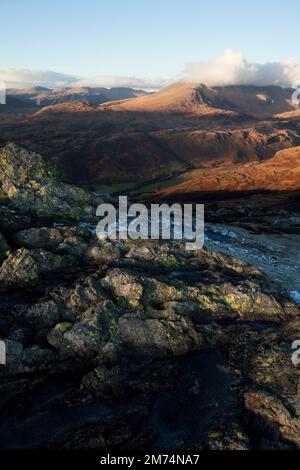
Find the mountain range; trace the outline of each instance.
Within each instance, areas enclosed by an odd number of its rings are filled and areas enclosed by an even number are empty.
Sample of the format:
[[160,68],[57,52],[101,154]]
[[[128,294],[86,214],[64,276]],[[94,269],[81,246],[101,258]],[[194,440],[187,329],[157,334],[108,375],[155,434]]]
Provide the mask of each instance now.
[[249,86],[208,87],[202,84],[176,83],[154,93],[122,88],[102,89],[80,88],[76,89],[50,90],[38,87],[28,90],[10,90],[7,101],[14,100],[9,113],[4,106],[0,115],[1,144],[11,141],[44,155],[62,169],[71,180],[98,190],[109,187],[110,191],[140,189],[148,186],[152,190],[159,190],[160,197],[189,192],[235,190],[291,190],[300,189],[300,181],[297,177],[300,163],[299,150],[295,147],[300,146],[300,112],[292,103],[293,90],[276,86],[255,87]]
[[121,87],[106,88],[102,87],[75,87],[52,89],[46,87],[36,86],[35,87],[22,89],[12,88],[7,90],[7,103],[12,111],[17,108],[23,110],[27,108],[28,112],[47,106],[62,103],[76,103],[81,102],[93,105],[101,104],[108,101],[132,98],[145,95],[147,92],[140,90],[136,90],[131,88]]

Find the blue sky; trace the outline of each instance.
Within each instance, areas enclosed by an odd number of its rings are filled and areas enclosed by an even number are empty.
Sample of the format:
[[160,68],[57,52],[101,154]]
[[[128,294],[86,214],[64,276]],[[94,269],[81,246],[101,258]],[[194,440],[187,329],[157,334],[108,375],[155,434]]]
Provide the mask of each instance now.
[[299,61],[300,52],[299,43],[299,24],[300,2],[296,0],[277,1],[273,0],[254,0],[246,2],[213,0],[209,1],[195,0],[54,0],[1,0],[0,57],[0,68],[52,70],[65,73],[86,76],[104,75],[139,76],[157,76],[167,78],[175,78],[189,62],[204,61],[221,55],[226,47],[243,52],[250,62],[278,61],[292,56]]

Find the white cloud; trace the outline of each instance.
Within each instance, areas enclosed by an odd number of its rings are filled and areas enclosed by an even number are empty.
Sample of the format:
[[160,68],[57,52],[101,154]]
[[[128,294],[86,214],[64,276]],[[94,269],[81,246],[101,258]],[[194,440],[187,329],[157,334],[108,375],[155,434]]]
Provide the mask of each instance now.
[[114,76],[108,76],[101,76],[90,78],[85,78],[76,82],[77,86],[105,87],[125,87],[147,89],[158,89],[170,83],[170,80],[165,80],[161,78],[142,78],[131,76],[132,77]]
[[273,85],[292,86],[293,83],[300,82],[300,63],[295,60],[291,59],[279,62],[255,63],[248,62],[246,58],[242,53],[229,49],[225,49],[224,54],[218,58],[205,62],[196,62],[188,64],[183,73],[184,80],[191,82],[203,83],[209,86],[244,85],[256,85],[260,86]]
[[35,86],[41,86],[50,88],[54,88],[78,86],[103,87],[126,87],[146,89],[157,89],[169,83],[169,81],[158,78],[147,78],[115,76],[100,76],[88,78],[65,74],[52,71],[34,70],[24,70],[2,69],[0,72],[0,80],[4,81],[7,88],[27,88]]
[[[279,62],[255,63],[249,62],[243,54],[226,48],[223,55],[210,61],[195,62],[188,64],[180,76],[175,78],[190,82],[203,83],[209,86],[244,85],[276,85],[291,86],[296,83],[300,84],[300,62],[292,59]],[[7,88],[26,88],[34,86],[41,86],[52,88],[79,86],[102,87],[126,87],[142,89],[158,89],[171,83],[176,80],[168,80],[158,77],[115,76],[105,75],[90,77],[83,77],[51,71],[39,70],[25,70],[1,69],[0,74],[0,80],[4,81]]]
[[2,69],[0,72],[0,80],[5,82],[7,88],[26,88],[36,86],[42,86],[52,88],[68,86],[78,79],[75,76],[66,74],[58,73],[53,71],[35,70],[27,70],[23,69],[19,70],[9,69]]

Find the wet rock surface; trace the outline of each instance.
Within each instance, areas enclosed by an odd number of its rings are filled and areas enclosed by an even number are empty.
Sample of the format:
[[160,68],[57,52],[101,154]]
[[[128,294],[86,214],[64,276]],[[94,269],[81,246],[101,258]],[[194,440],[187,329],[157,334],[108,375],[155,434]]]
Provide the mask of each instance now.
[[[291,344],[300,334],[300,308],[289,296],[283,286],[272,281],[258,269],[237,258],[206,250],[187,252],[181,242],[125,241],[99,241],[87,226],[80,226],[71,219],[55,227],[47,209],[42,220],[39,207],[44,207],[42,200],[24,212],[27,205],[25,194],[31,196],[31,188],[26,188],[21,190],[22,211],[16,207],[19,197],[15,194],[1,226],[0,303],[0,338],[7,343],[7,364],[0,367],[0,441],[2,449],[15,448],[179,449],[300,449],[298,373],[291,360]],[[56,206],[49,195],[51,208]],[[83,199],[88,204],[87,194]]]
[[[251,224],[246,228],[237,225],[206,224],[206,238],[205,245],[209,250],[217,251],[237,257],[246,261],[266,274],[276,282],[288,288],[293,299],[300,304],[299,280],[300,278],[300,255],[299,251],[300,241],[300,234],[286,231],[286,227],[276,226],[276,231],[273,225],[269,222],[267,231],[262,224],[257,222]],[[289,219],[287,214],[285,224],[289,225]],[[290,224],[290,230],[293,224]]]

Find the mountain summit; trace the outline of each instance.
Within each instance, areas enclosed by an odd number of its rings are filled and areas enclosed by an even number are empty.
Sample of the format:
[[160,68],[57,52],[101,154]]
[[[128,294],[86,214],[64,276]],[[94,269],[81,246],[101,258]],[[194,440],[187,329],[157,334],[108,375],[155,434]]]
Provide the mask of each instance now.
[[218,87],[210,88],[205,85],[181,82],[169,86],[151,95],[142,96],[127,100],[117,101],[113,103],[105,104],[104,107],[116,110],[121,110],[145,112],[153,112],[176,113],[201,115],[210,114],[223,114],[227,115],[238,114],[244,114],[253,116],[259,118],[272,116],[278,114],[294,111],[295,107],[291,104],[292,90],[283,88],[278,86],[267,86],[263,87],[251,86],[236,86]]

